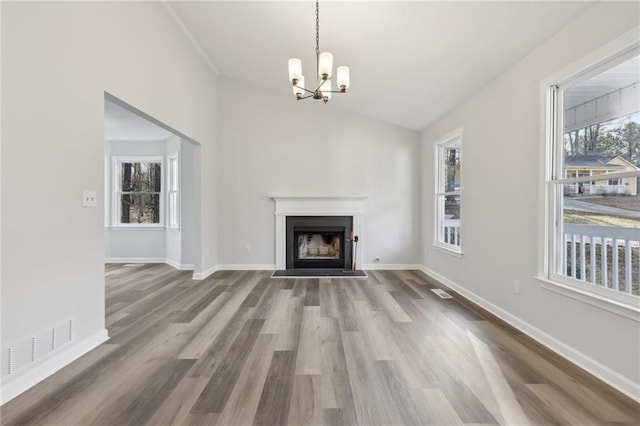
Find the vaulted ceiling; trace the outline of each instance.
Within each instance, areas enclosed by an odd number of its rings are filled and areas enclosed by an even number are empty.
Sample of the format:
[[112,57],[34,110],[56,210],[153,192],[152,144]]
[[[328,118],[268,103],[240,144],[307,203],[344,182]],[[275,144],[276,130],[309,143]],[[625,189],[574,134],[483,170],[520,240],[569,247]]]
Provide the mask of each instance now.
[[[352,111],[411,129],[421,130],[495,78],[577,17],[593,3],[589,2],[500,2],[496,1],[448,2],[420,2],[333,1],[320,3],[320,50],[333,52],[334,66],[349,65],[351,73],[351,86],[346,95],[335,95],[326,107]],[[295,101],[287,74],[287,60],[292,57],[301,58],[307,83],[315,78],[315,3],[311,1],[291,2],[174,1],[168,3],[168,10],[199,47],[213,69],[220,74],[286,93]]]

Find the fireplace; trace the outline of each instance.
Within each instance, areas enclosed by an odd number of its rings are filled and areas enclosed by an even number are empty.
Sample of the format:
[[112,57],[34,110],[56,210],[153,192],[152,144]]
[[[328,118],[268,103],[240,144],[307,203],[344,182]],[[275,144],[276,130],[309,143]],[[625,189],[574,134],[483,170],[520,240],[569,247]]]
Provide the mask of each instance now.
[[286,269],[303,269],[307,268],[320,269],[338,269],[343,270],[350,269],[352,259],[350,238],[353,227],[353,218],[349,216],[286,216]]
[[[360,237],[357,251],[358,263],[362,259],[365,252],[366,239],[363,230],[363,218],[367,196],[306,196],[292,195],[290,196],[273,196],[269,197],[274,201],[275,229],[275,270],[280,271],[293,271],[293,233],[288,229],[287,222],[289,217],[323,218],[342,217],[347,217],[345,225],[324,225],[316,223],[308,224],[312,226],[336,226],[350,228],[344,231],[345,238],[345,258],[340,267],[349,270],[355,259],[351,258],[353,248],[348,240],[352,232]],[[300,271],[315,271],[309,268],[296,270]]]

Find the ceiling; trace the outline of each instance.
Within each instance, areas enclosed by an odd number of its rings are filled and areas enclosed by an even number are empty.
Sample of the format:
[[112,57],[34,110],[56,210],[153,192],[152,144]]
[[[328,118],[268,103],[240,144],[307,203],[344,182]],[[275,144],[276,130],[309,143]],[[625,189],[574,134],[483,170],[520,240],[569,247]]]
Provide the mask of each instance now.
[[[333,52],[334,66],[349,65],[351,74],[351,85],[346,95],[335,95],[326,107],[352,111],[414,130],[422,130],[453,107],[476,92],[584,12],[593,3],[568,1],[500,2],[495,1],[443,2],[421,2],[332,1],[320,3],[320,50]],[[287,62],[290,57],[302,58],[303,70],[307,82],[313,80],[315,73],[315,3],[311,1],[291,2],[174,1],[168,3],[168,9],[199,46],[214,70],[220,74],[289,94],[293,103],[294,97],[288,77]]]

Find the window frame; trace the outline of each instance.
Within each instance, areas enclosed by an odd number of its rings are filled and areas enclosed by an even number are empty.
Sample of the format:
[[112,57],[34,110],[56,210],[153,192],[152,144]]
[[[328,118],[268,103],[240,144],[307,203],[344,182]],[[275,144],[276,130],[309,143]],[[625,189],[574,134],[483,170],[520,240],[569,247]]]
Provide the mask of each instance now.
[[[463,223],[461,219],[462,214],[460,214],[458,233],[458,245],[448,243],[444,241],[444,202],[446,196],[458,196],[460,201],[460,209],[462,205],[463,158],[462,141],[463,143],[463,129],[459,128],[437,140],[434,144],[435,169],[434,204],[434,246],[445,253],[461,258],[463,254]],[[459,149],[460,165],[460,188],[456,191],[445,191],[445,178],[444,173],[445,169],[444,154],[446,150],[454,147]]]
[[[127,228],[146,229],[160,229],[165,228],[165,183],[162,175],[164,174],[165,160],[163,156],[112,156],[113,189],[112,194],[112,227],[123,229]],[[141,163],[139,162],[159,163],[161,168],[161,177],[160,181],[161,189],[159,194],[160,200],[159,206],[160,210],[159,219],[159,223],[120,223],[120,217],[121,197],[122,193],[121,188],[121,176],[120,172],[122,163]]]
[[[167,155],[166,177],[167,181],[166,189],[167,219],[166,227],[169,229],[179,230],[181,226],[181,199],[180,158],[180,154],[179,150]],[[175,194],[175,218],[173,218],[172,199],[172,194]],[[173,163],[176,167],[172,166]]]
[[[545,166],[544,183],[543,219],[541,221],[544,225],[541,268],[538,278],[543,288],[640,322],[640,298],[614,290],[591,284],[557,272],[557,265],[561,263],[562,249],[558,250],[558,244],[563,244],[563,219],[557,203],[561,203],[562,191],[556,191],[555,186],[582,183],[586,185],[593,182],[594,176],[584,176],[566,177],[564,169],[564,120],[563,91],[568,89],[629,59],[640,54],[640,42],[630,33],[611,43],[618,48],[607,45],[572,65],[555,76],[543,81],[541,86],[546,99],[545,127],[544,162]],[[612,172],[603,174],[608,179],[620,179],[638,176],[638,172]]]

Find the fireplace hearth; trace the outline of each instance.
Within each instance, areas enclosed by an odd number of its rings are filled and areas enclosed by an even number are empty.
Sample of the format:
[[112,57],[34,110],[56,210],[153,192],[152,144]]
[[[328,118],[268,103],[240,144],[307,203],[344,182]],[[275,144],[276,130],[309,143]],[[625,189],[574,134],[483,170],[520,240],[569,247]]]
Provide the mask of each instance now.
[[286,269],[328,269],[349,270],[352,261],[351,246],[350,238],[353,226],[353,220],[351,216],[287,216],[286,221]]

